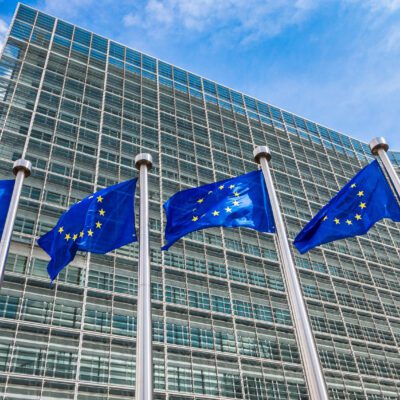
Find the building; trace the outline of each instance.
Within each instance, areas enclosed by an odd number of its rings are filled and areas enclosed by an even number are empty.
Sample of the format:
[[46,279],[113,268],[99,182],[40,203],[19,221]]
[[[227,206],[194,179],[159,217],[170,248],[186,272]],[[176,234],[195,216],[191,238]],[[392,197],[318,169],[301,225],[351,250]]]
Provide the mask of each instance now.
[[[47,257],[35,244],[36,238],[53,227],[61,213],[71,204],[101,187],[137,176],[133,156],[142,151],[151,152],[156,162],[150,177],[151,244],[153,291],[154,379],[156,399],[184,400],[239,399],[262,400],[308,398],[276,247],[274,236],[243,229],[209,229],[191,234],[166,252],[160,252],[164,222],[161,204],[176,191],[249,172],[257,168],[252,159],[253,146],[267,144],[273,152],[273,174],[289,234],[292,239],[316,211],[371,158],[368,146],[364,143],[126,47],[28,7],[19,4],[0,61],[0,177],[11,178],[12,161],[22,156],[32,161],[34,172],[25,183],[3,286],[0,293],[0,391],[2,399],[133,399],[135,379],[135,327],[138,243],[134,243],[105,256],[80,254],[51,287],[46,271]],[[324,245],[302,256],[294,253],[331,399],[400,399],[400,270],[400,226],[384,220],[365,236]],[[400,153],[389,153],[394,164],[400,167]]]

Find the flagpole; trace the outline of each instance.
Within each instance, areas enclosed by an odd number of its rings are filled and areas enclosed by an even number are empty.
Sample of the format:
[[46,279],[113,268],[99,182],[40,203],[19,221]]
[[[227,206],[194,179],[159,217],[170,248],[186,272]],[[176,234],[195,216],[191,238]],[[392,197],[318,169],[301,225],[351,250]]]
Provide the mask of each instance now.
[[152,330],[151,307],[151,272],[149,256],[149,226],[148,185],[148,171],[152,166],[152,158],[150,154],[146,153],[140,153],[135,158],[135,163],[136,167],[140,172],[140,230],[139,243],[140,249],[139,258],[137,312],[137,335],[136,358],[136,400],[153,400],[152,357]]
[[12,236],[14,224],[19,202],[24,179],[30,176],[32,167],[31,162],[23,159],[20,159],[14,162],[12,171],[16,177],[9,208],[6,219],[0,244],[0,289],[3,282],[5,270],[5,266],[9,248],[10,242]]
[[271,158],[271,154],[268,146],[258,146],[253,153],[255,161],[260,164],[264,177],[272,209],[277,232],[277,236],[283,267],[289,301],[291,308],[298,344],[302,357],[303,366],[311,400],[328,400],[328,394],[316,346],[311,328],[305,303],[302,294],[301,288],[290,249],[280,208],[268,162]]
[[397,194],[397,195],[400,200],[400,180],[387,154],[389,147],[384,137],[377,137],[372,139],[369,145],[372,154],[379,157],[383,164],[385,169],[389,176]]

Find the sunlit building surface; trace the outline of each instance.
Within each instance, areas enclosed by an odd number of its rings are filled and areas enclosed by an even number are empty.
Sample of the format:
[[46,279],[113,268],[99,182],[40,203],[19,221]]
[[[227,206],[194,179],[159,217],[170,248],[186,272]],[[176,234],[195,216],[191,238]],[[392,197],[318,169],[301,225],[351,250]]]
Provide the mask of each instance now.
[[[65,208],[99,188],[138,176],[133,159],[138,152],[151,152],[155,162],[150,177],[150,202],[155,399],[247,399],[252,400],[309,399],[295,336],[274,236],[244,229],[210,229],[193,233],[174,245],[167,253],[159,251],[165,223],[161,204],[176,191],[232,177],[257,168],[251,156],[255,145],[268,145],[273,152],[272,171],[290,239],[372,157],[366,144],[114,42],[20,4],[12,23],[0,61],[0,177],[12,179],[12,161],[24,156],[33,163],[33,175],[25,181],[4,282],[0,295],[0,394],[2,399],[113,399],[132,399],[135,391],[135,355],[138,246],[137,242],[106,255],[80,254],[51,286],[46,271],[48,258],[35,243],[37,237],[52,228]],[[293,251],[331,399],[400,399],[400,260],[400,226],[385,220],[364,236],[319,247],[303,256]],[[389,153],[397,169],[400,165],[400,153]]]

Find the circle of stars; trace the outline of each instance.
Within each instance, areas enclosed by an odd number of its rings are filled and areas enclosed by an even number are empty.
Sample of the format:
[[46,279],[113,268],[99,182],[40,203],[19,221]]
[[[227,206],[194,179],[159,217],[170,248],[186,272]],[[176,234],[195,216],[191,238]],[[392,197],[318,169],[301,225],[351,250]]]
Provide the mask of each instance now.
[[[221,191],[225,189],[229,189],[234,197],[235,199],[230,204],[226,206],[223,210],[225,214],[229,214],[233,212],[235,207],[238,207],[240,204],[240,196],[239,192],[235,189],[235,185],[231,183],[228,187],[226,184],[222,184],[218,186],[218,188],[213,190],[217,190]],[[207,214],[202,214],[201,216],[197,215],[192,215],[191,222],[196,222],[198,221]],[[213,217],[217,217],[221,215],[222,210],[214,210],[210,213]],[[202,197],[196,200],[197,204],[201,205],[205,202],[206,198]],[[214,193],[212,189],[206,194],[211,195]],[[197,212],[197,208],[193,208],[193,212]]]
[[[361,221],[362,217],[361,212],[368,207],[365,201],[360,201],[359,205],[358,203],[358,208],[360,209],[360,213],[356,213],[353,218],[357,221]],[[349,226],[353,225],[353,220],[349,218],[347,218],[344,223]],[[333,218],[333,223],[334,221],[335,225],[340,225],[341,223],[340,219],[338,217],[334,217],[336,218]],[[365,195],[363,190],[359,190],[356,195],[357,197],[361,198]],[[330,218],[326,215],[322,218],[322,222],[326,221]],[[353,189],[357,187],[357,183],[354,183],[349,186]]]
[[[65,232],[64,226],[60,226],[58,229],[58,233],[62,235],[64,234],[64,239],[68,243],[71,239],[74,243],[78,238],[81,239],[85,237],[85,233],[88,237],[93,237],[93,236],[95,232],[91,228],[85,232],[86,231],[82,230],[78,233],[63,233]],[[106,212],[102,207],[98,212],[99,220],[96,221],[95,226],[95,230],[97,229],[101,229],[103,224],[100,220],[102,218],[100,217],[105,217],[106,213]],[[98,195],[96,201],[97,199],[97,203],[102,203],[104,198],[100,195]]]

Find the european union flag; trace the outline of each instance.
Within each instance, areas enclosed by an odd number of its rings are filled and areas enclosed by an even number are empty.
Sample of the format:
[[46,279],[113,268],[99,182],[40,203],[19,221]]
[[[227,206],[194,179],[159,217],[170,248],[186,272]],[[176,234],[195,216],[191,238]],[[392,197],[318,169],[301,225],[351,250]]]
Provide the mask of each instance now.
[[167,217],[167,224],[165,232],[165,236],[167,243],[161,250],[166,250],[175,242],[182,237],[191,232],[206,228],[219,226],[230,227],[248,227],[263,232],[276,232],[270,203],[261,169],[238,177],[179,192],[173,195],[164,205]]
[[359,172],[331,199],[329,203],[320,210],[295,238],[294,244],[300,253],[304,253],[318,245],[339,239],[364,234],[378,221],[384,218],[390,218],[394,221],[400,222],[400,206],[377,161],[375,160]]
[[137,179],[132,179],[98,191],[75,204],[63,214],[54,228],[38,239],[38,243],[41,248],[46,251],[51,258],[47,268],[51,281],[55,279],[60,271],[73,260],[78,250],[103,254],[137,240],[135,231],[134,212],[134,197]]
[[15,180],[0,180],[0,239],[1,239],[10,203],[14,187]]

